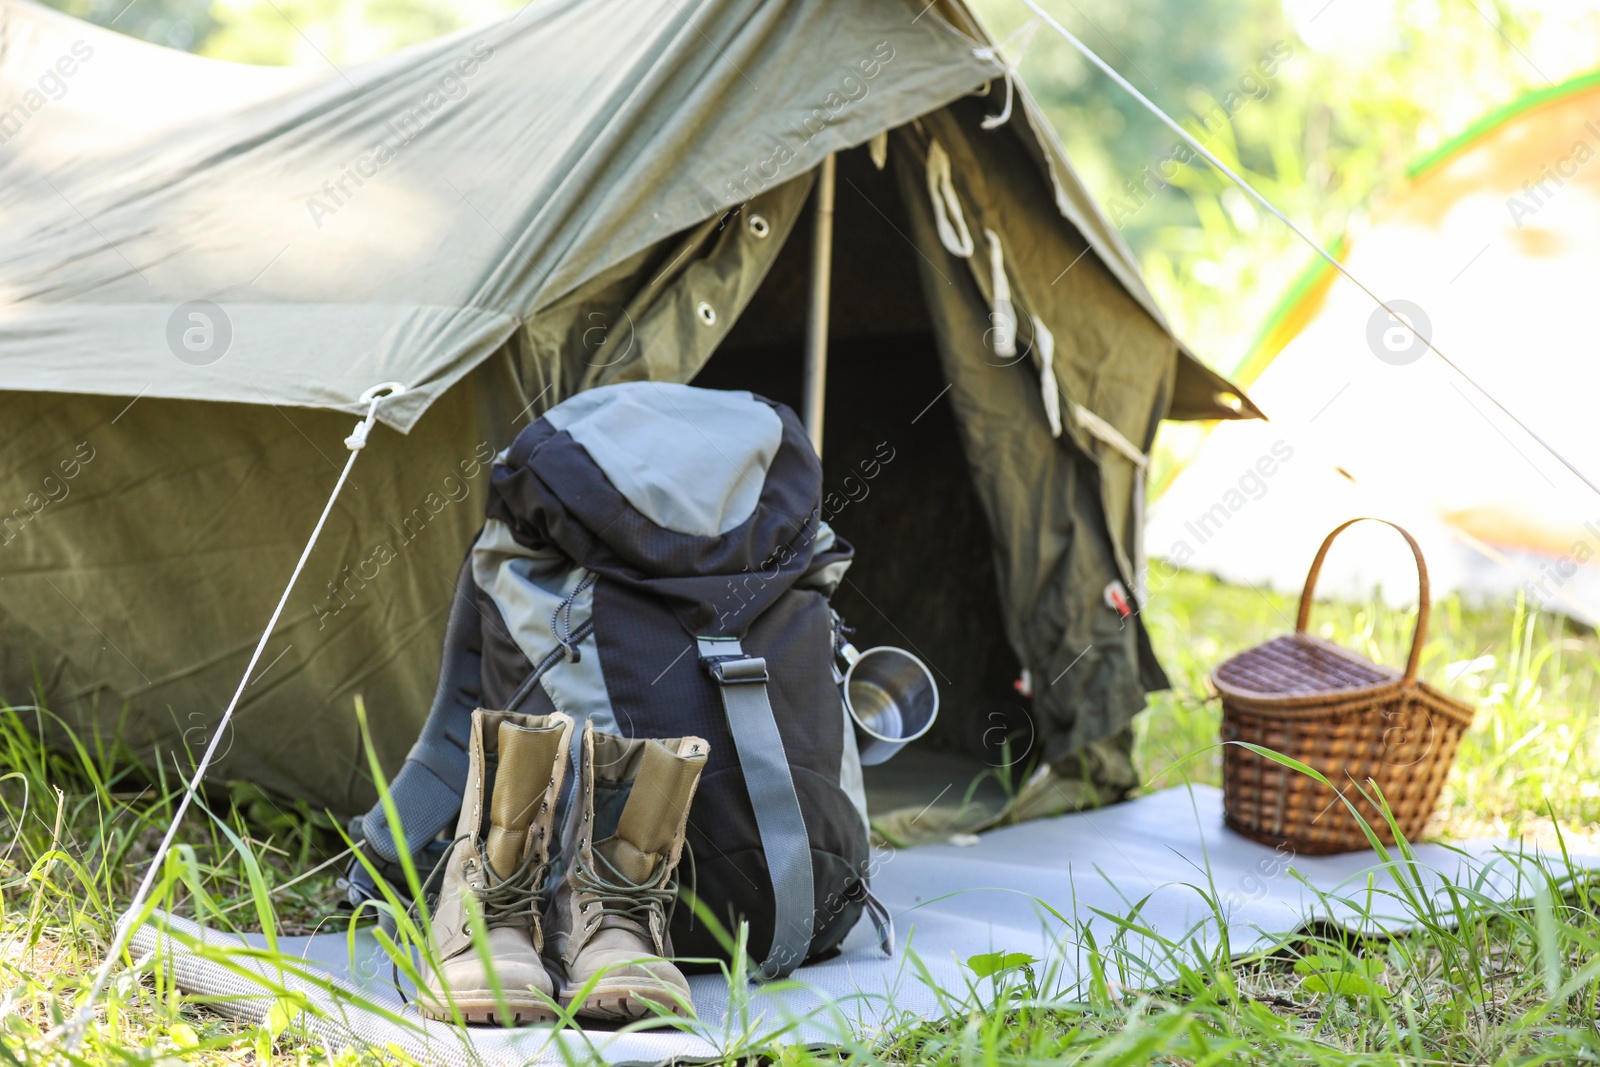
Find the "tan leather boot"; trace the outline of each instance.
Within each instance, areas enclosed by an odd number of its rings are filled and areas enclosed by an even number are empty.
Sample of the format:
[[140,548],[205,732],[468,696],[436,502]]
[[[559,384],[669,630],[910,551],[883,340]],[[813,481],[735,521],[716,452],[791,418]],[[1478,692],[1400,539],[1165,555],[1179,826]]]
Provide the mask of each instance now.
[[676,1014],[693,1014],[687,980],[666,958],[673,954],[667,925],[677,892],[676,870],[681,857],[689,808],[709,752],[708,742],[696,736],[664,740],[628,739],[595,731],[586,723],[581,748],[580,777],[564,835],[561,873],[551,894],[547,954],[560,978],[560,999],[568,1007],[582,994],[578,1014],[611,1021],[635,1019],[653,1014],[652,1003]]
[[[567,715],[534,716],[479,709],[473,713],[468,776],[462,811],[430,928],[438,970],[432,970],[417,999],[420,1011],[431,1018],[452,1021],[451,1002],[467,1022],[520,1024],[555,1018],[547,1000],[555,991],[542,959],[542,893],[547,876],[553,814],[565,774],[573,722]],[[478,912],[487,931],[487,944],[474,946],[467,908]]]

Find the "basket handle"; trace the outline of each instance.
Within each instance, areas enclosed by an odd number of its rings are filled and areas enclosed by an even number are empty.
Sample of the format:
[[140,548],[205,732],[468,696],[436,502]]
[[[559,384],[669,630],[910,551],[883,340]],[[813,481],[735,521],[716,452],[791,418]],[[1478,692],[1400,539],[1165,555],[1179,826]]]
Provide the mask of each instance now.
[[1408,684],[1415,680],[1420,661],[1421,651],[1427,636],[1431,612],[1431,601],[1429,576],[1421,549],[1414,537],[1402,527],[1388,520],[1369,517],[1359,517],[1345,522],[1330,532],[1322,543],[1311,565],[1301,597],[1296,628],[1296,633],[1305,633],[1309,622],[1315,587],[1326,556],[1336,537],[1355,523],[1366,521],[1375,521],[1391,527],[1401,535],[1409,546],[1416,562],[1419,582],[1418,618],[1402,682]]

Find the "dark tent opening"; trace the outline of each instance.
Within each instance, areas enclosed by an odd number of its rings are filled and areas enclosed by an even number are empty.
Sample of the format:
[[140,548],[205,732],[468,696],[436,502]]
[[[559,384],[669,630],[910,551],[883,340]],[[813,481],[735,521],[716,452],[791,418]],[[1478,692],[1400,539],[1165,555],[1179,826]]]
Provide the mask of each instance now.
[[[873,811],[930,804],[957,805],[977,782],[972,800],[994,811],[1005,798],[1000,775],[1025,771],[1035,730],[1025,701],[1013,688],[1021,668],[1005,637],[995,571],[993,541],[960,443],[917,270],[916,256],[893,176],[874,167],[865,147],[839,154],[824,433],[824,518],[857,549],[856,561],[834,601],[861,649],[890,644],[915,652],[928,664],[940,686],[941,712],[932,730],[888,763],[865,772]],[[747,389],[802,410],[805,319],[812,248],[809,223],[811,206],[747,308],[693,385]]]

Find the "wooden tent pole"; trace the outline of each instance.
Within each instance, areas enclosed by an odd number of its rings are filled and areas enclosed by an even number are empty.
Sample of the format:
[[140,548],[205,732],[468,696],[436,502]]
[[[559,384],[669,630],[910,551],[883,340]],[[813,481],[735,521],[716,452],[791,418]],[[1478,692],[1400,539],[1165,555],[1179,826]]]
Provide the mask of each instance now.
[[836,185],[835,157],[831,152],[822,161],[814,194],[813,229],[813,256],[811,266],[805,354],[804,422],[812,444],[818,455],[822,455],[824,409],[826,382],[834,206]]

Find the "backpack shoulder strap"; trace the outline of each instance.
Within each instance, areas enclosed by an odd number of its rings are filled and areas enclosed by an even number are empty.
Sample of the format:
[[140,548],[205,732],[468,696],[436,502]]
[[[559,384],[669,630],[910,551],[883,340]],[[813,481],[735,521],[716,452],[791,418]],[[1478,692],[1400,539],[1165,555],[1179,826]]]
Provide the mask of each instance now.
[[809,838],[789,764],[767,692],[768,676],[765,659],[746,655],[735,637],[698,637],[697,646],[701,661],[717,684],[746,788],[749,794],[773,886],[775,902],[774,933],[766,960],[759,966],[763,976],[770,979],[787,975],[804,961],[813,937],[815,901]]

